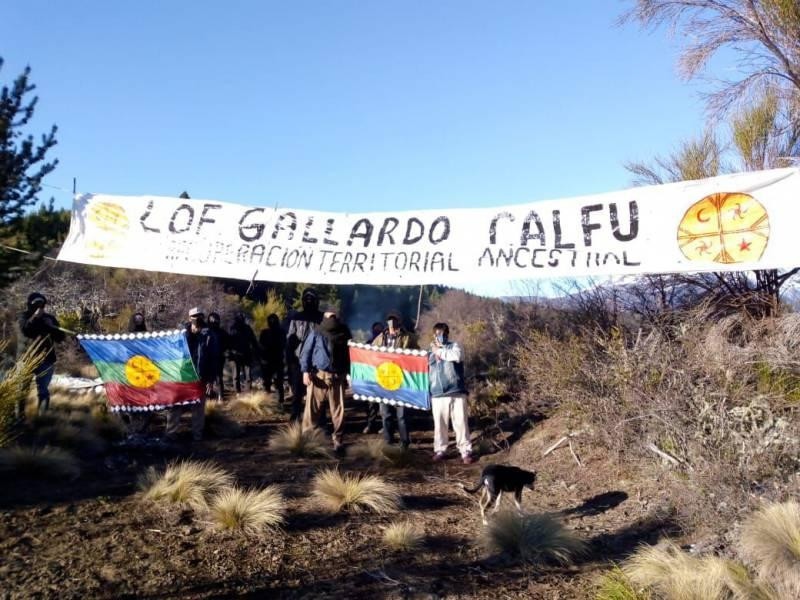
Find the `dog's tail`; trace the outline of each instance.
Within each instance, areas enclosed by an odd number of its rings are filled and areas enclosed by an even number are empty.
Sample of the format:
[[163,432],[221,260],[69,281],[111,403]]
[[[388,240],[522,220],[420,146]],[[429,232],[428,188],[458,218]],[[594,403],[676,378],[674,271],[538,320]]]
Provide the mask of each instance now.
[[482,478],[474,488],[467,488],[464,484],[460,484],[463,490],[468,493],[473,494],[483,487],[484,483],[483,479]]

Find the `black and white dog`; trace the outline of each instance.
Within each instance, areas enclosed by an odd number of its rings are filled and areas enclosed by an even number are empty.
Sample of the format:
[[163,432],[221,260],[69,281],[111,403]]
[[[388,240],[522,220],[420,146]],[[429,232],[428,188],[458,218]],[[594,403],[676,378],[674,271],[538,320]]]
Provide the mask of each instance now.
[[478,484],[472,489],[466,488],[462,483],[462,488],[467,492],[472,494],[483,488],[482,494],[479,503],[483,523],[487,524],[485,510],[492,502],[496,503],[491,514],[497,512],[503,492],[514,492],[514,499],[517,509],[522,512],[521,499],[523,488],[533,489],[536,476],[535,472],[528,471],[512,466],[489,464],[483,470]]

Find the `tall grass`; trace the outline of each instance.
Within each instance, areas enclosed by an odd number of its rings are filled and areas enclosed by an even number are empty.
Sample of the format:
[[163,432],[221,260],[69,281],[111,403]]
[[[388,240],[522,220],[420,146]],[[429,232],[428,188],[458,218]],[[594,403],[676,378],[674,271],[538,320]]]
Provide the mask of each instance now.
[[316,428],[304,431],[299,423],[292,423],[282,427],[269,439],[269,446],[272,450],[304,458],[331,458],[332,454],[322,431]]
[[36,479],[48,480],[59,479],[76,479],[80,474],[80,468],[77,459],[70,453],[59,448],[44,447],[40,449],[19,447],[0,448],[0,477],[10,482],[19,480]]
[[533,565],[556,564],[570,564],[578,556],[585,552],[585,542],[553,516],[542,514],[520,514],[516,512],[504,511],[497,514],[483,531],[480,542],[491,553]]
[[[8,446],[19,435],[14,430],[17,406],[24,406],[33,383],[34,371],[42,362],[45,357],[42,347],[42,341],[32,343],[18,359],[13,366],[0,374],[0,448]],[[6,341],[0,341],[0,355],[8,346]]]
[[218,466],[210,462],[201,462],[185,460],[170,462],[162,472],[151,467],[143,474],[139,481],[139,486],[143,499],[162,504],[184,504],[198,511],[207,509],[210,497],[222,488],[233,485],[233,477],[228,473]]
[[217,402],[207,401],[205,405],[205,422],[204,429],[215,437],[224,438],[235,438],[240,436],[244,433],[244,429],[241,424],[233,418],[222,404]]
[[800,504],[793,501],[768,506],[758,511],[747,520],[742,529],[740,541],[740,552],[743,558],[754,567],[761,578],[769,582],[785,597],[800,598]]
[[371,511],[379,514],[395,512],[401,505],[401,498],[396,486],[375,475],[349,474],[342,475],[337,469],[327,469],[317,473],[312,484],[312,494],[325,509],[332,513],[344,511],[356,512]]
[[271,486],[261,490],[246,490],[236,487],[230,487],[222,489],[211,499],[208,511],[212,522],[219,529],[236,531],[253,536],[263,535],[283,523],[286,510],[286,501],[276,486]]
[[384,545],[391,550],[398,551],[411,551],[420,547],[424,539],[424,534],[419,526],[409,521],[401,521],[392,523],[385,528],[382,538]]
[[352,458],[371,460],[375,462],[389,465],[395,467],[403,467],[411,465],[416,461],[414,455],[410,450],[394,444],[387,444],[383,439],[376,439],[352,446],[348,451],[348,456]]

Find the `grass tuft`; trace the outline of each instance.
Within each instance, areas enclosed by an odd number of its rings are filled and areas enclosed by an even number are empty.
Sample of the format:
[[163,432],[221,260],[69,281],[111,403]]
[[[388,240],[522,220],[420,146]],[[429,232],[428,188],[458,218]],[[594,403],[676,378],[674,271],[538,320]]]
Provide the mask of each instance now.
[[213,463],[184,460],[172,462],[161,472],[151,467],[142,475],[139,481],[139,487],[145,500],[168,504],[178,503],[187,505],[195,510],[205,510],[208,506],[208,500],[211,495],[221,489],[232,485],[233,479],[231,475]]
[[286,502],[279,489],[273,485],[261,490],[246,490],[236,487],[222,488],[212,499],[209,506],[209,515],[214,526],[220,529],[237,531],[250,536],[258,536],[266,533],[283,523],[286,510]]
[[293,423],[280,428],[269,440],[269,447],[278,452],[287,453],[298,457],[309,458],[330,458],[332,453],[322,431],[318,429],[303,431],[301,425],[297,423]]
[[414,463],[415,456],[410,450],[398,445],[388,444],[383,439],[375,439],[364,443],[355,445],[348,450],[348,454],[351,458],[370,460],[395,467],[405,467]]
[[40,449],[21,447],[0,448],[0,477],[7,479],[76,479],[80,474],[80,468],[77,460],[71,453],[59,448],[45,447]]
[[336,513],[346,510],[352,512],[372,511],[379,514],[395,512],[401,505],[400,494],[395,486],[374,475],[348,474],[342,475],[337,469],[327,469],[317,473],[312,484],[312,494],[326,510],[332,513]]
[[503,511],[499,513],[492,519],[484,530],[481,540],[484,547],[493,553],[530,564],[571,564],[574,558],[585,551],[585,543],[553,516],[542,514],[529,514],[521,515],[516,512]]
[[595,596],[595,600],[651,600],[651,595],[645,591],[637,591],[629,579],[625,574],[618,566],[614,566],[612,570],[604,574],[600,581],[598,589]]
[[72,451],[81,456],[96,456],[106,451],[107,447],[107,442],[87,427],[74,424],[67,421],[57,421],[53,424],[38,428],[34,436],[38,445],[52,445]]
[[231,417],[222,404],[215,402],[207,401],[205,405],[205,431],[216,437],[223,438],[233,438],[241,436],[245,430],[236,420]]
[[796,502],[786,502],[768,506],[758,511],[745,522],[742,529],[740,544],[740,555],[755,568],[760,578],[771,583],[775,588],[788,597],[800,598],[800,505]]
[[260,391],[237,395],[230,403],[228,407],[229,412],[239,419],[280,418],[284,416],[284,411],[266,392]]
[[384,529],[383,538],[383,544],[392,551],[411,551],[419,548],[422,544],[424,538],[424,534],[419,527],[409,521],[393,522]]

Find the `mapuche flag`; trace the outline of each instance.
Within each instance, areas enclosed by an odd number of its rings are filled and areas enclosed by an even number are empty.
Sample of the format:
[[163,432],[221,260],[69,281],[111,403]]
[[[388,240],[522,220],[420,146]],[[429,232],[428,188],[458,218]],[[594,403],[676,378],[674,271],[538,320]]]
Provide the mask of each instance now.
[[95,364],[105,385],[109,409],[113,411],[138,411],[161,410],[172,406],[198,403],[204,395],[204,388],[193,365],[184,331],[180,330],[106,335],[78,335],[79,342]]
[[394,349],[349,342],[351,387],[354,399],[404,406],[417,409],[430,410],[429,374],[428,353],[420,350]]

